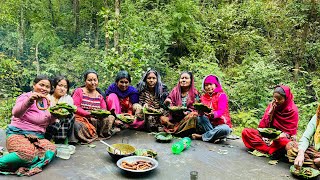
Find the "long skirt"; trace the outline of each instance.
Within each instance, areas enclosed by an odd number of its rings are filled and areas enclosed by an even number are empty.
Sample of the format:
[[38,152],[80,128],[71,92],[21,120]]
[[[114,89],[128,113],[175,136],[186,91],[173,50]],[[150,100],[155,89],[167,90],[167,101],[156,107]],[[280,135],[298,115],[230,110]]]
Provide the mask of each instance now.
[[246,147],[250,149],[254,149],[259,151],[263,153],[266,153],[272,155],[272,154],[281,152],[282,153],[278,155],[284,155],[285,151],[285,146],[291,141],[287,138],[283,137],[272,141],[271,145],[269,145],[263,140],[261,135],[260,135],[258,129],[246,128],[242,131],[242,139]]
[[175,123],[173,128],[167,127],[164,128],[164,131],[170,133],[174,134],[176,136],[182,137],[189,136],[196,132],[197,123],[197,119],[198,115],[196,112],[192,112],[187,115],[179,122],[177,122]]
[[92,117],[88,118],[80,116],[81,115],[76,115],[75,118],[75,122],[74,126],[75,130],[75,134],[79,141],[83,143],[90,143],[94,141],[100,137],[101,138],[110,138],[112,135],[112,127],[114,123],[114,116],[110,115],[109,117],[98,119]]
[[49,163],[54,158],[56,153],[56,146],[46,139],[38,137],[34,135],[27,135],[13,134],[7,136],[6,143],[7,148],[9,153],[0,158],[0,174],[15,174],[21,176],[31,176],[41,172],[43,167]]
[[[320,166],[314,163],[314,159],[319,158],[320,158],[320,152],[316,151],[313,146],[311,146],[305,151],[304,156],[304,161],[303,166],[311,167],[315,169],[319,170]],[[289,160],[289,162],[293,163],[298,153],[298,143],[296,142],[291,142],[286,146],[287,152],[287,156]]]

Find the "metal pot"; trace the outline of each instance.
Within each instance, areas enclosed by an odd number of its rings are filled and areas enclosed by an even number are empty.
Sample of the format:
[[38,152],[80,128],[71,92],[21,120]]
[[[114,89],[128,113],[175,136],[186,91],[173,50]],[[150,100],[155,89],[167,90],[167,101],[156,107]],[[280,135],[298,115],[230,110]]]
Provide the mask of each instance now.
[[[115,160],[119,160],[121,158],[134,155],[136,149],[135,148],[135,147],[129,144],[127,144],[123,143],[123,139],[122,138],[122,143],[114,144],[111,145],[113,148],[108,147],[107,150],[110,156]],[[120,153],[117,152],[121,151],[120,152]]]

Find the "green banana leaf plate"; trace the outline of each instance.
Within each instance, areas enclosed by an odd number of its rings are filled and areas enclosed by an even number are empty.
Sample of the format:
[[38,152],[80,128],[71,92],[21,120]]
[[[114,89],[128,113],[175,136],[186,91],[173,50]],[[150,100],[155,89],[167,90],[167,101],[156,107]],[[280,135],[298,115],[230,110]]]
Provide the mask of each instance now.
[[194,103],[193,105],[196,110],[204,112],[209,113],[213,110],[212,109],[205,105],[201,103]]
[[267,139],[273,140],[278,138],[281,133],[281,131],[273,128],[257,128],[257,129],[262,137],[269,138]]
[[300,169],[296,169],[296,168],[293,164],[290,168],[290,172],[295,176],[300,177],[298,178],[308,179],[317,177],[320,173],[320,171],[312,168],[310,167],[301,167]]
[[155,137],[158,142],[163,142],[167,143],[165,142],[170,142],[173,138],[172,134],[164,132],[160,132],[158,133],[157,134],[156,132]]
[[136,149],[135,154],[135,155],[140,156],[144,156],[154,158],[158,157],[157,156],[157,152],[153,150],[149,149]]
[[130,124],[134,121],[135,117],[136,116],[130,115],[118,114],[116,115],[118,119],[125,123]]
[[61,118],[62,118],[66,117],[70,115],[76,111],[76,106],[67,104],[68,103],[60,103],[54,106],[49,108],[49,112],[56,117]]
[[156,109],[153,109],[144,107],[143,109],[143,113],[145,114],[154,115],[159,115],[162,113]]
[[110,114],[111,116],[111,112],[107,110],[99,109],[94,110],[90,111],[92,116],[94,116],[100,118],[104,118],[109,116]]

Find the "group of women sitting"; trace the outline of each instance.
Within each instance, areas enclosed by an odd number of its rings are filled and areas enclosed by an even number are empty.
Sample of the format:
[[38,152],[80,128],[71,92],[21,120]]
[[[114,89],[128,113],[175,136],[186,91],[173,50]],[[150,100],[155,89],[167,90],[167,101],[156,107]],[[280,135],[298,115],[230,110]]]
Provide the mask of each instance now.
[[[99,82],[97,71],[89,70],[84,75],[84,85],[75,89],[69,96],[69,80],[62,76],[58,76],[51,81],[45,76],[40,75],[34,79],[32,92],[25,93],[18,97],[12,111],[12,120],[6,131],[7,136],[6,145],[9,153],[0,158],[0,173],[4,174],[31,175],[41,172],[43,167],[51,161],[56,155],[56,146],[51,142],[60,143],[90,143],[98,139],[106,139],[125,128],[156,132],[163,131],[178,136],[187,136],[209,142],[217,142],[229,135],[232,131],[232,124],[230,118],[227,95],[223,90],[221,83],[217,76],[209,75],[204,78],[202,84],[202,93],[199,93],[195,87],[193,74],[189,72],[181,73],[178,83],[169,94],[166,85],[162,83],[160,75],[156,70],[149,70],[143,75],[136,88],[131,85],[131,77],[127,71],[119,71],[113,84],[106,88],[105,92],[98,88]],[[260,128],[271,127],[283,131],[279,139],[271,141],[261,136],[257,130],[247,128],[242,131],[242,138],[246,147],[273,155],[281,153],[289,149],[297,151],[297,156],[294,163],[300,167],[303,163],[305,158],[314,158],[314,168],[320,164],[320,157],[317,153],[320,145],[319,139],[318,121],[320,113],[312,119],[298,145],[295,140],[298,126],[298,110],[293,101],[293,96],[288,86],[277,86],[273,94],[273,100],[268,106],[259,126]],[[77,107],[75,113],[63,118],[57,118],[46,109],[59,103],[66,103]],[[102,109],[114,112],[103,118],[91,115],[91,110]],[[134,116],[134,121],[130,124],[126,124],[116,117],[119,113]],[[200,102],[212,109],[211,112],[203,112],[194,108],[194,103]],[[184,111],[173,111],[169,109],[173,106],[184,107]],[[308,148],[311,137],[314,137],[315,148]],[[148,113],[144,109],[154,112],[160,113]]]
[[[203,92],[202,96],[195,88],[193,75],[190,71],[181,73],[177,86],[169,93],[166,85],[162,83],[160,75],[156,70],[149,70],[144,74],[136,87],[131,85],[131,77],[127,71],[120,71],[115,78],[115,82],[108,87],[105,92],[98,88],[99,82],[97,71],[89,70],[84,75],[84,85],[75,89],[71,95],[69,95],[70,82],[64,76],[58,76],[51,81],[46,76],[40,75],[34,79],[32,92],[25,93],[18,97],[12,111],[13,117],[7,129],[7,147],[9,154],[0,157],[0,173],[4,174],[31,175],[41,172],[43,167],[55,157],[57,147],[52,143],[90,143],[98,139],[108,138],[125,128],[156,132],[163,131],[179,136],[187,136],[205,141],[215,141],[225,137],[231,133],[231,124],[228,106],[228,99],[222,88],[218,78],[212,74],[204,78],[202,88]],[[76,112],[66,117],[56,117],[48,111],[48,107],[53,107],[59,103],[66,103],[77,107]],[[102,118],[91,115],[91,111],[98,109],[108,110],[112,112],[109,116]],[[200,101],[212,109],[211,112],[196,111],[193,104]],[[117,118],[119,113],[136,117],[131,124],[126,124]],[[170,106],[184,107],[184,111],[169,111]],[[144,109],[150,111],[159,113],[147,113]]]

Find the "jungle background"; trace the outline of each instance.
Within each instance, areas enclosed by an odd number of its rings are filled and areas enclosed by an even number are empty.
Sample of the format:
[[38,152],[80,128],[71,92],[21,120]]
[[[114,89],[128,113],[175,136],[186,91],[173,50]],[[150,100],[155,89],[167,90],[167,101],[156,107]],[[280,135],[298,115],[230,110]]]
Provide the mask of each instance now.
[[99,88],[104,89],[114,81],[115,75],[121,68],[129,71],[133,80],[132,85],[136,85],[145,70],[155,68],[161,73],[163,82],[167,84],[171,90],[178,82],[179,72],[190,71],[194,73],[196,86],[200,90],[203,77],[208,74],[215,74],[220,77],[223,87],[229,98],[229,105],[235,133],[239,135],[243,127],[256,127],[272,97],[273,86],[283,84],[290,86],[299,110],[299,136],[303,132],[308,122],[315,113],[318,105],[318,95],[320,91],[319,75],[320,55],[320,2],[316,0],[82,0],[0,0],[0,127],[4,129],[10,121],[12,107],[18,94],[30,90],[31,82],[37,74],[56,75],[66,75],[72,82],[71,90],[83,84],[83,73],[88,69],[95,69],[99,74]]

